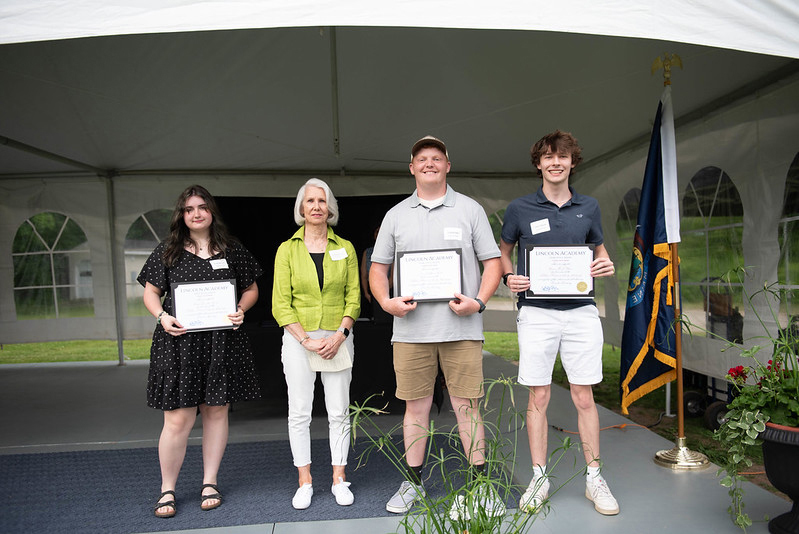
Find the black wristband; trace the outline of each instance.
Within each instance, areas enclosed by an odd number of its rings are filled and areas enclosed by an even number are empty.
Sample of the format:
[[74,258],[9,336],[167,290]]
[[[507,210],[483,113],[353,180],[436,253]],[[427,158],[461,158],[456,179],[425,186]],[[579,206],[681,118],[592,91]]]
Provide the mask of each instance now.
[[484,302],[480,299],[476,297],[474,299],[480,306],[478,313],[483,313],[483,312],[486,308],[486,306]]
[[508,282],[507,281],[509,276],[513,275],[512,271],[507,273],[506,273],[502,276],[502,280],[504,284],[504,285],[508,286]]
[[344,327],[341,327],[337,329],[337,332],[339,332],[343,334],[345,338],[346,339],[350,334],[350,330]]

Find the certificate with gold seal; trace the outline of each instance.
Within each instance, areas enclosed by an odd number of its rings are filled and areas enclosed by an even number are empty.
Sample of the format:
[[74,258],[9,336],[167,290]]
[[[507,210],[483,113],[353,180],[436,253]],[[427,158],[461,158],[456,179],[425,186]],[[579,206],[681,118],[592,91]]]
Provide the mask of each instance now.
[[397,295],[404,296],[412,296],[414,301],[449,301],[455,299],[454,294],[462,292],[462,252],[460,248],[454,249],[444,249],[398,252],[396,265],[397,275]]
[[590,265],[594,258],[594,245],[527,245],[525,253],[526,274],[530,279],[530,289],[524,294],[528,298],[564,299],[585,298],[592,298],[594,294],[593,278],[590,273]]
[[236,279],[228,279],[219,281],[174,283],[171,286],[173,296],[174,316],[188,331],[196,331],[226,329],[232,329],[233,325],[227,314],[236,313]]

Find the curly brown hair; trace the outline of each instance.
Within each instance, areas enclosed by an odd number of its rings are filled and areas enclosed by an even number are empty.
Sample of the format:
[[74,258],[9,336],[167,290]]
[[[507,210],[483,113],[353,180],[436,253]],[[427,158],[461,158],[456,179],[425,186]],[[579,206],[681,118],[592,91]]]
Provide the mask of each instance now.
[[192,185],[185,189],[178,198],[170,222],[170,232],[165,242],[165,247],[163,257],[164,264],[169,267],[174,266],[186,246],[190,244],[197,247],[197,243],[192,240],[189,230],[184,221],[183,214],[188,199],[196,195],[204,200],[212,216],[212,222],[210,228],[210,241],[209,246],[210,250],[219,252],[224,257],[227,248],[237,241],[229,234],[218,207],[212,195],[203,187],[199,185]]
[[557,130],[543,137],[531,147],[530,153],[533,166],[536,170],[539,178],[543,178],[542,173],[538,166],[541,157],[548,152],[552,152],[558,154],[571,154],[573,167],[570,172],[570,176],[574,176],[577,166],[582,160],[581,153],[581,149],[576,138],[571,133]]

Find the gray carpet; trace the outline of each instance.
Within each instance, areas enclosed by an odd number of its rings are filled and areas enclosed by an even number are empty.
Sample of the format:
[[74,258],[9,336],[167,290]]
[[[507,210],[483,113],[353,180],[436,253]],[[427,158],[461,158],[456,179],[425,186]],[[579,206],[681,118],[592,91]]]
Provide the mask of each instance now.
[[[0,456],[0,533],[64,532],[75,533],[121,533],[218,527],[254,524],[388,516],[383,506],[401,482],[401,475],[381,454],[372,454],[365,465],[356,470],[357,456],[366,447],[360,442],[350,454],[348,476],[356,501],[351,507],[338,506],[330,491],[329,450],[327,440],[313,440],[312,455],[318,460],[311,467],[315,482],[313,503],[307,510],[297,511],[290,504],[298,481],[287,441],[229,444],[219,474],[219,485],[226,501],[221,507],[210,511],[201,511],[199,498],[202,479],[200,446],[189,446],[177,488],[177,515],[169,519],[154,518],[153,508],[158,496],[160,483],[157,449],[149,448],[13,455]],[[431,480],[427,485],[430,495],[442,492],[442,483]]]

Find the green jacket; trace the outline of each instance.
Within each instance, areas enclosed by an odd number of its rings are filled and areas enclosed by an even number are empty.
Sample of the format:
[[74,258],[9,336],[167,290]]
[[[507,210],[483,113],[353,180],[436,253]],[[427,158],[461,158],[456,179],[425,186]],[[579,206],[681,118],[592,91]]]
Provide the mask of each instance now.
[[336,330],[345,315],[357,320],[360,312],[360,291],[358,262],[355,250],[351,242],[338,236],[328,227],[328,241],[323,261],[324,279],[323,289],[320,291],[315,265],[303,241],[304,225],[288,240],[282,243],[278,249],[275,260],[272,302],[272,312],[280,327],[299,322],[307,332],[319,329]]

